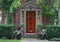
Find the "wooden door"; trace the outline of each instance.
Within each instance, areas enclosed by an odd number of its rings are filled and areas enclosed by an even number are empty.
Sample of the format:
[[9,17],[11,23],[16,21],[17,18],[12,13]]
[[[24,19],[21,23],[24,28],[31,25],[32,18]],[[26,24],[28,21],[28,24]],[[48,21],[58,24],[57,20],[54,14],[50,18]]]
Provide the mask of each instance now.
[[36,15],[35,11],[26,11],[26,33],[36,33]]

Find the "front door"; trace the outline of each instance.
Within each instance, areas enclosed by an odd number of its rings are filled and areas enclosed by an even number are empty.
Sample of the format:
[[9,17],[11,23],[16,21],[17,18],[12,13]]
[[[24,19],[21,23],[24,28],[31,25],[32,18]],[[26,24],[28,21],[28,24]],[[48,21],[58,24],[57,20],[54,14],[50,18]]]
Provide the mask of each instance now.
[[26,33],[36,33],[36,12],[34,11],[26,11]]

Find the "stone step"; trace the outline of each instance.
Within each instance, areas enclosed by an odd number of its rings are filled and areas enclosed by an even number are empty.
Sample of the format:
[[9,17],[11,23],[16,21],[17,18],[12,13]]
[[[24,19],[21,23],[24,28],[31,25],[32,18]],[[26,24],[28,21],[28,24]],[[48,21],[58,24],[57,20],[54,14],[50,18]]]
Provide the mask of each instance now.
[[21,37],[25,38],[37,38],[39,36],[35,35],[25,35]]

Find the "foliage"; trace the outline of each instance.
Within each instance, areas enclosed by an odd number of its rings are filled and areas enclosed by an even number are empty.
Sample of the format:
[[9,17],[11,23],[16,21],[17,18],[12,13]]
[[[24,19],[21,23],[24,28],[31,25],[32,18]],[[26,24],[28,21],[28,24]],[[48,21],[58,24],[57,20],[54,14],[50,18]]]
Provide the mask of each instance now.
[[19,26],[21,29],[23,33],[24,31],[24,23],[20,23]]
[[55,18],[50,18],[50,21],[48,18],[48,24],[51,25],[57,25],[59,21],[59,19],[58,19],[54,17]]
[[15,11],[19,6],[20,8],[21,2],[20,4],[20,0],[2,0],[2,5],[3,9],[4,9],[11,13],[11,12]]
[[[40,6],[42,9],[44,13],[43,14],[47,17],[51,18],[52,17],[56,14],[57,14],[57,12],[59,4],[59,0],[55,0],[57,1],[53,0],[51,1],[54,3],[49,3],[53,5],[49,6],[47,2],[45,2],[50,0],[39,0],[41,6]],[[47,3],[47,4],[46,5],[46,3]]]
[[[2,0],[2,7],[5,12],[5,14],[9,14],[7,15],[7,18],[8,24],[11,23],[12,20],[11,15],[9,15],[10,14],[16,11],[16,9],[20,7],[21,3],[20,4],[20,0]],[[7,13],[6,12],[7,10]]]
[[24,23],[20,23],[19,27],[21,28],[24,27]]
[[45,11],[43,11],[45,16],[48,18],[54,17],[55,15],[56,13],[57,15],[57,11],[53,8],[47,6],[46,8],[45,6],[43,10]]
[[48,23],[50,23],[52,19],[50,18],[53,18],[57,15],[55,14],[59,14],[58,13],[59,2],[60,0],[38,0],[40,1],[36,1],[40,4],[40,6],[42,9],[44,15],[46,16]]
[[20,4],[20,0],[13,0],[13,2],[10,7],[10,13],[13,13],[11,12],[16,11],[16,9],[20,7],[21,3]]
[[42,25],[41,24],[37,24],[37,28],[42,28]]
[[0,38],[4,37],[8,37],[6,38],[11,39],[13,36],[14,25],[12,24],[1,24],[0,27]]
[[8,15],[7,19],[7,23],[10,24],[12,23],[12,19],[11,15]]
[[10,6],[11,6],[11,5],[13,1],[14,0],[2,0],[2,5],[3,9],[8,11]]
[[53,6],[57,11],[58,9],[60,0],[53,0],[54,4],[53,2]]
[[[45,1],[50,1],[48,0],[44,1],[46,0],[40,0],[41,7],[44,13],[43,13],[46,17],[50,18],[54,16],[55,16],[55,13],[56,15],[58,10],[59,4],[59,0],[52,0],[52,3],[50,3],[51,5],[50,7],[49,4]],[[46,5],[46,3],[47,3],[47,4]]]
[[45,29],[46,27],[46,35],[48,40],[55,38],[59,38],[60,36],[60,26],[58,25],[46,25]]
[[53,38],[49,40],[53,41],[60,41],[60,37],[58,38]]
[[42,25],[41,24],[37,24],[37,30],[38,32],[42,30]]

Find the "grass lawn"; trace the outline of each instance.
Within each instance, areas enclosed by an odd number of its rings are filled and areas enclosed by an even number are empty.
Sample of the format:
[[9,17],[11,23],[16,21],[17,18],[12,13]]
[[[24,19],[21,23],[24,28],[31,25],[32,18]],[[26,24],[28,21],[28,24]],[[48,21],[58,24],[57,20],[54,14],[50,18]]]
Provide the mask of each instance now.
[[20,42],[20,40],[6,40],[0,39],[0,42]]

